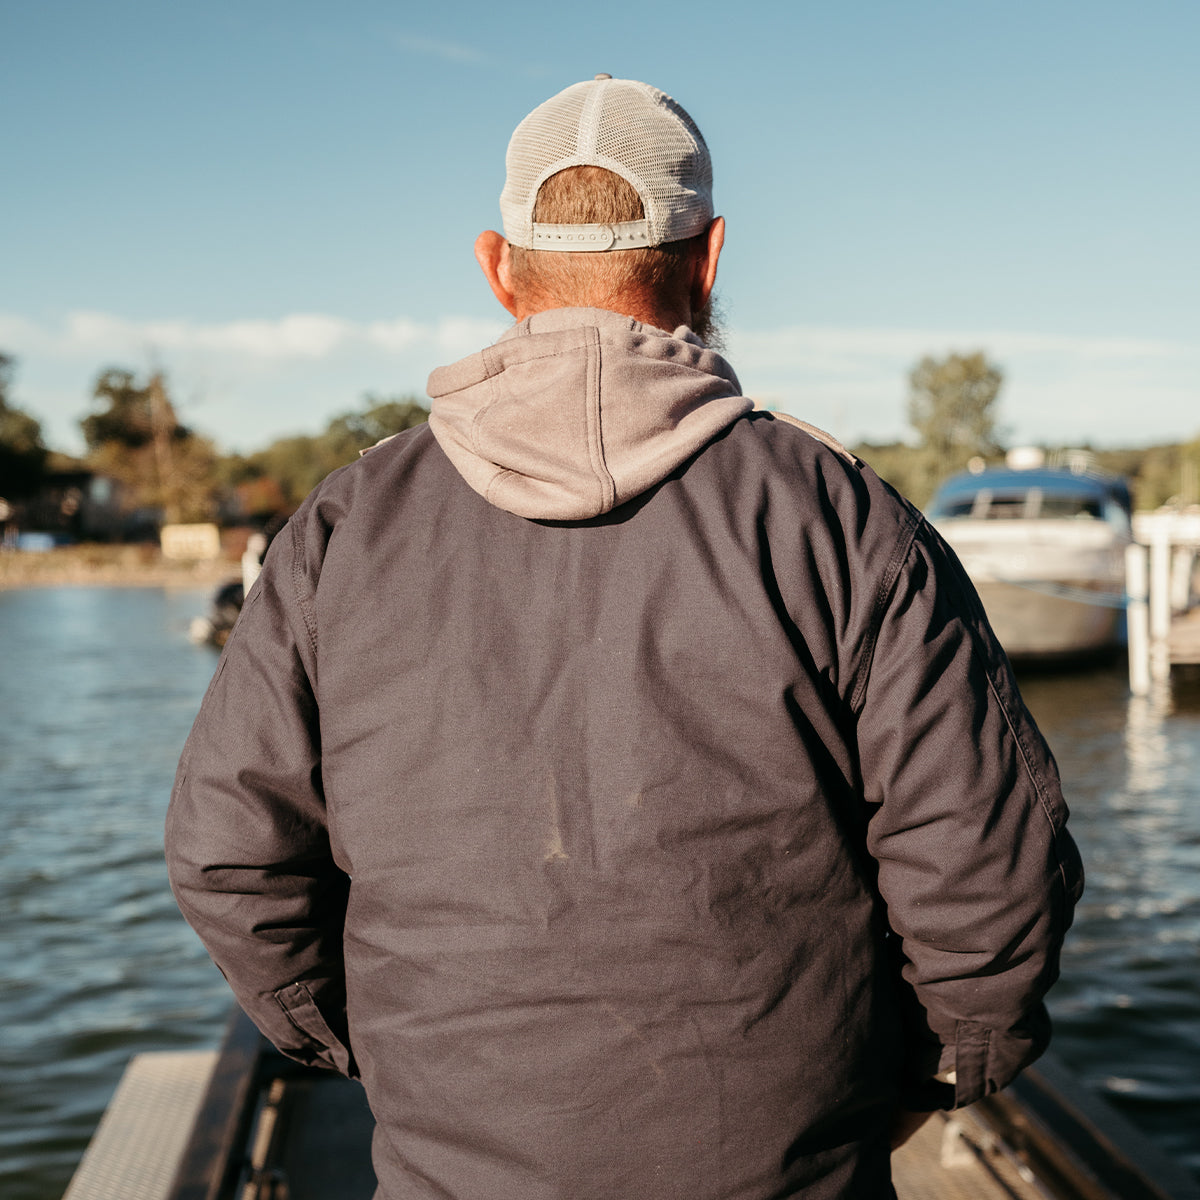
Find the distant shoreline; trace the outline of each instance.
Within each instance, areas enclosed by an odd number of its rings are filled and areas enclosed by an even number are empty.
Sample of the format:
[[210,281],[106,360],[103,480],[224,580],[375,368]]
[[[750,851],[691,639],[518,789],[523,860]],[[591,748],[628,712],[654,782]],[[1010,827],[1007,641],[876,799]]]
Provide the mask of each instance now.
[[0,591],[27,588],[79,586],[126,586],[215,587],[241,578],[240,562],[221,559],[199,562],[175,561],[164,558],[156,545],[112,545],[90,544],[58,548],[44,552],[0,551]]

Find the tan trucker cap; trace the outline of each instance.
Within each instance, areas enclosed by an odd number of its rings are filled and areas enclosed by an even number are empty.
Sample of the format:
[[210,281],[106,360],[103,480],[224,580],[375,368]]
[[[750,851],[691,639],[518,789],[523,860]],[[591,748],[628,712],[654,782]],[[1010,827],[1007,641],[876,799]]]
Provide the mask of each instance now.
[[[509,143],[506,158],[507,177],[500,201],[504,232],[509,243],[528,249],[564,251],[596,251],[628,249],[682,240],[703,232],[713,217],[711,160],[705,141],[687,112],[672,98],[649,84],[603,75],[572,85],[538,106],[518,125]],[[645,219],[614,224],[552,225],[534,223],[532,216],[539,188],[549,177],[571,166],[604,167],[629,181],[642,199]]]

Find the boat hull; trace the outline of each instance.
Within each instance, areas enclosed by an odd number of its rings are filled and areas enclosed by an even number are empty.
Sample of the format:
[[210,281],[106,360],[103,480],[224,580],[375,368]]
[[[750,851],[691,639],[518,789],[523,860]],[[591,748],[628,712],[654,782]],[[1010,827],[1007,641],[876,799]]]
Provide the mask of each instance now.
[[[976,580],[976,586],[993,629],[1009,657],[1015,660],[1067,659],[1101,654],[1115,650],[1124,643],[1125,623],[1118,592],[1093,581],[1054,581],[1007,582]],[[1090,592],[1095,599],[1085,599]]]

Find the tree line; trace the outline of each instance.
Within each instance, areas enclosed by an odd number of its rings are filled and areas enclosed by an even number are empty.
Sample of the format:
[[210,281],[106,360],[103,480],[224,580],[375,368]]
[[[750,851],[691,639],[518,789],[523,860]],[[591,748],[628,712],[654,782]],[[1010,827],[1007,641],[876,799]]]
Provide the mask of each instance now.
[[[11,399],[16,360],[0,352],[0,500],[11,502],[36,494],[57,471],[84,469],[117,482],[123,509],[156,512],[163,522],[219,521],[260,523],[290,514],[321,479],[381,439],[424,422],[429,412],[416,397],[365,395],[361,408],[334,416],[319,435],[288,435],[249,455],[220,453],[213,442],[181,421],[164,375],[156,370],[141,380],[130,370],[111,368],[99,372],[92,391],[90,412],[79,421],[86,448],[83,461],[69,459],[45,446],[39,422]],[[851,449],[918,506],[926,504],[939,482],[977,458],[991,464],[1003,458],[1004,449],[997,404],[1004,373],[981,352],[924,358],[909,373],[907,415],[915,435],[914,442],[860,443]],[[1129,449],[1090,449],[1099,467],[1130,478],[1137,508],[1149,510],[1169,501],[1195,502],[1200,468],[1200,438],[1191,441]]]
[[82,461],[54,452],[44,444],[39,423],[9,400],[15,365],[11,357],[0,353],[0,496],[15,502],[35,494],[56,474],[84,468],[119,485],[120,505],[126,511],[155,511],[164,523],[222,520],[260,522],[291,513],[322,478],[383,438],[425,421],[429,411],[415,398],[366,395],[362,409],[334,416],[320,434],[283,436],[251,455],[220,453],[212,441],[183,422],[171,398],[167,378],[157,370],[141,380],[130,370],[111,368],[100,372],[92,389],[91,412],[79,421],[86,449]]

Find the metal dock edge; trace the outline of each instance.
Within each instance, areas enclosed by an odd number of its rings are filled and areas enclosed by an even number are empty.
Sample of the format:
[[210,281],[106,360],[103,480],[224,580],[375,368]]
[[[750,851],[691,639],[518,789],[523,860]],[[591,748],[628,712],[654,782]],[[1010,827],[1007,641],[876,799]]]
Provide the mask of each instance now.
[[204,1051],[144,1053],[132,1058],[65,1194],[64,1200],[167,1200],[178,1167],[192,1134],[197,1114],[218,1058],[217,1050]]

